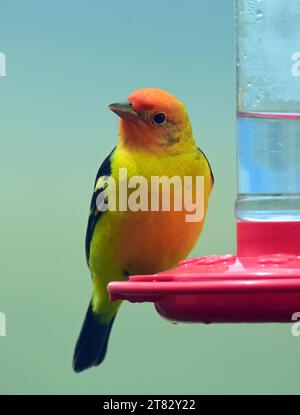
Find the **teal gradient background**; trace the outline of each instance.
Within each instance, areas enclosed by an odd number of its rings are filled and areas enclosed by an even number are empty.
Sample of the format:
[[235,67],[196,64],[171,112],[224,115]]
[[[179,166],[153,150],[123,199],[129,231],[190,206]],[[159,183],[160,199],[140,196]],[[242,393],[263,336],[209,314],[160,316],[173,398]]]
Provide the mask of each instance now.
[[91,393],[96,394],[125,393],[298,393],[300,389],[300,339],[292,337],[290,325],[173,325],[159,317],[151,304],[123,304],[115,324],[107,358],[102,366],[79,375],[74,374],[71,368],[73,349],[90,296],[91,282],[84,255],[84,237],[93,182],[99,164],[117,142],[117,118],[105,108],[107,104],[127,97],[132,90],[144,86],[161,87],[177,95],[187,105],[198,142],[209,158],[214,169],[216,184],[204,233],[192,255],[235,252],[235,221],[233,213],[236,188],[235,153],[235,106],[234,9],[233,0],[142,1],[66,0],[62,1],[14,0],[0,0],[0,50],[7,56],[7,78],[0,78],[1,196],[0,212],[1,236],[0,310],[7,315],[7,337],[0,338],[0,393]]

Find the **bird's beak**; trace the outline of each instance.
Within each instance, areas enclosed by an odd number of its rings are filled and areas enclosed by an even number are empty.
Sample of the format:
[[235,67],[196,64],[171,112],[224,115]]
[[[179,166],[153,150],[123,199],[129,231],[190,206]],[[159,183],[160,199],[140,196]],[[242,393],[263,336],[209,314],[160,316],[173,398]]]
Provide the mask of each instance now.
[[132,104],[128,101],[127,102],[110,104],[108,107],[111,111],[115,112],[118,116],[125,119],[129,119],[133,120],[138,118],[139,116],[138,112],[133,108]]

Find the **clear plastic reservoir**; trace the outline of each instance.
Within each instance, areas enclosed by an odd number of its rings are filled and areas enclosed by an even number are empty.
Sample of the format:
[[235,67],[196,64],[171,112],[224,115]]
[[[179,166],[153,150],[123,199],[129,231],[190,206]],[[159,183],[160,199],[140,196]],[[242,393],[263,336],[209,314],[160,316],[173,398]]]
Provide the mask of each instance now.
[[250,221],[300,221],[300,0],[236,0],[237,38],[237,77],[238,111],[237,123],[238,133],[238,196],[236,202],[236,215],[239,220]]

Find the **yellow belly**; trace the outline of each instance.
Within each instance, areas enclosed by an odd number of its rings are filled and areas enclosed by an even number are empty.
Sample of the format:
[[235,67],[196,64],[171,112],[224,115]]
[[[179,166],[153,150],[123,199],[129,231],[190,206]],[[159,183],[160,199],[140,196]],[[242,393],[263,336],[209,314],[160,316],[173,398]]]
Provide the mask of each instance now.
[[150,274],[165,270],[176,265],[178,261],[186,257],[194,246],[199,236],[203,222],[197,223],[189,223],[185,221],[185,216],[184,212],[139,212],[138,214],[134,213],[130,213],[121,226],[122,231],[120,239],[120,259],[130,274]]
[[[199,237],[205,217],[199,222],[186,222],[187,211],[178,212],[174,211],[165,212],[161,211],[155,212],[148,211],[144,212],[105,212],[96,226],[91,245],[90,264],[95,274],[107,274],[107,267],[109,271],[108,281],[111,277],[112,272],[116,279],[123,278],[124,273],[134,274],[159,272],[173,266],[188,255]],[[151,177],[167,175],[168,177],[179,176],[183,178],[187,176],[203,176],[205,181],[204,204],[205,213],[211,188],[211,181],[210,172],[206,160],[199,157],[198,153],[184,154],[182,156],[158,158],[143,158],[142,154],[126,153],[122,152],[122,156],[114,159],[112,163],[112,174],[118,184],[119,169],[128,166],[128,179],[134,176],[142,176],[147,179],[149,186],[149,193],[151,188]]]
[[[120,304],[110,304],[107,295],[107,285],[110,281],[126,279],[128,275],[141,274],[153,274],[167,269],[176,265],[178,261],[187,257],[195,244],[201,232],[205,217],[199,222],[186,222],[186,211],[157,211],[135,212],[131,211],[121,212],[117,210],[103,213],[94,230],[90,250],[90,259],[89,263],[93,278],[94,285],[93,306],[105,319],[109,319]],[[186,154],[181,157],[165,157],[161,159],[143,157],[139,154],[128,153],[116,158],[112,163],[112,175],[118,184],[118,175],[119,169],[128,166],[128,179],[134,176],[142,176],[146,178],[150,187],[151,177],[166,175],[170,177],[178,175],[183,178],[185,176],[204,176],[205,188],[203,204],[205,212],[211,188],[211,181],[210,172],[206,161],[197,154]]]

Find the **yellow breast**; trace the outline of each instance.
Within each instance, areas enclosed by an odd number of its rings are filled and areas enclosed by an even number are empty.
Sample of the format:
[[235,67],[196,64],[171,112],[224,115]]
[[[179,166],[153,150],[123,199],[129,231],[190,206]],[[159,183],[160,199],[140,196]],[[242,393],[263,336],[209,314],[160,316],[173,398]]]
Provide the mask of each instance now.
[[[91,247],[91,264],[97,273],[106,268],[113,269],[115,274],[124,275],[125,272],[129,274],[154,273],[164,270],[173,266],[188,255],[199,237],[204,221],[208,198],[211,190],[211,180],[209,167],[205,159],[198,151],[175,156],[150,156],[141,152],[136,153],[122,149],[122,151],[117,151],[112,161],[112,174],[117,184],[117,195],[120,185],[119,170],[127,167],[127,180],[139,176],[144,177],[149,185],[148,190],[149,209],[151,204],[151,177],[156,176],[179,177],[183,180],[185,176],[192,176],[194,185],[196,176],[204,176],[204,193],[203,198],[204,214],[201,220],[197,222],[187,222],[186,218],[187,212],[183,207],[183,211],[147,211],[105,212],[96,226]],[[160,208],[161,206],[162,188],[159,192]],[[171,208],[174,193],[171,189]],[[128,189],[128,197],[135,190]],[[117,206],[119,201],[117,196]]]

